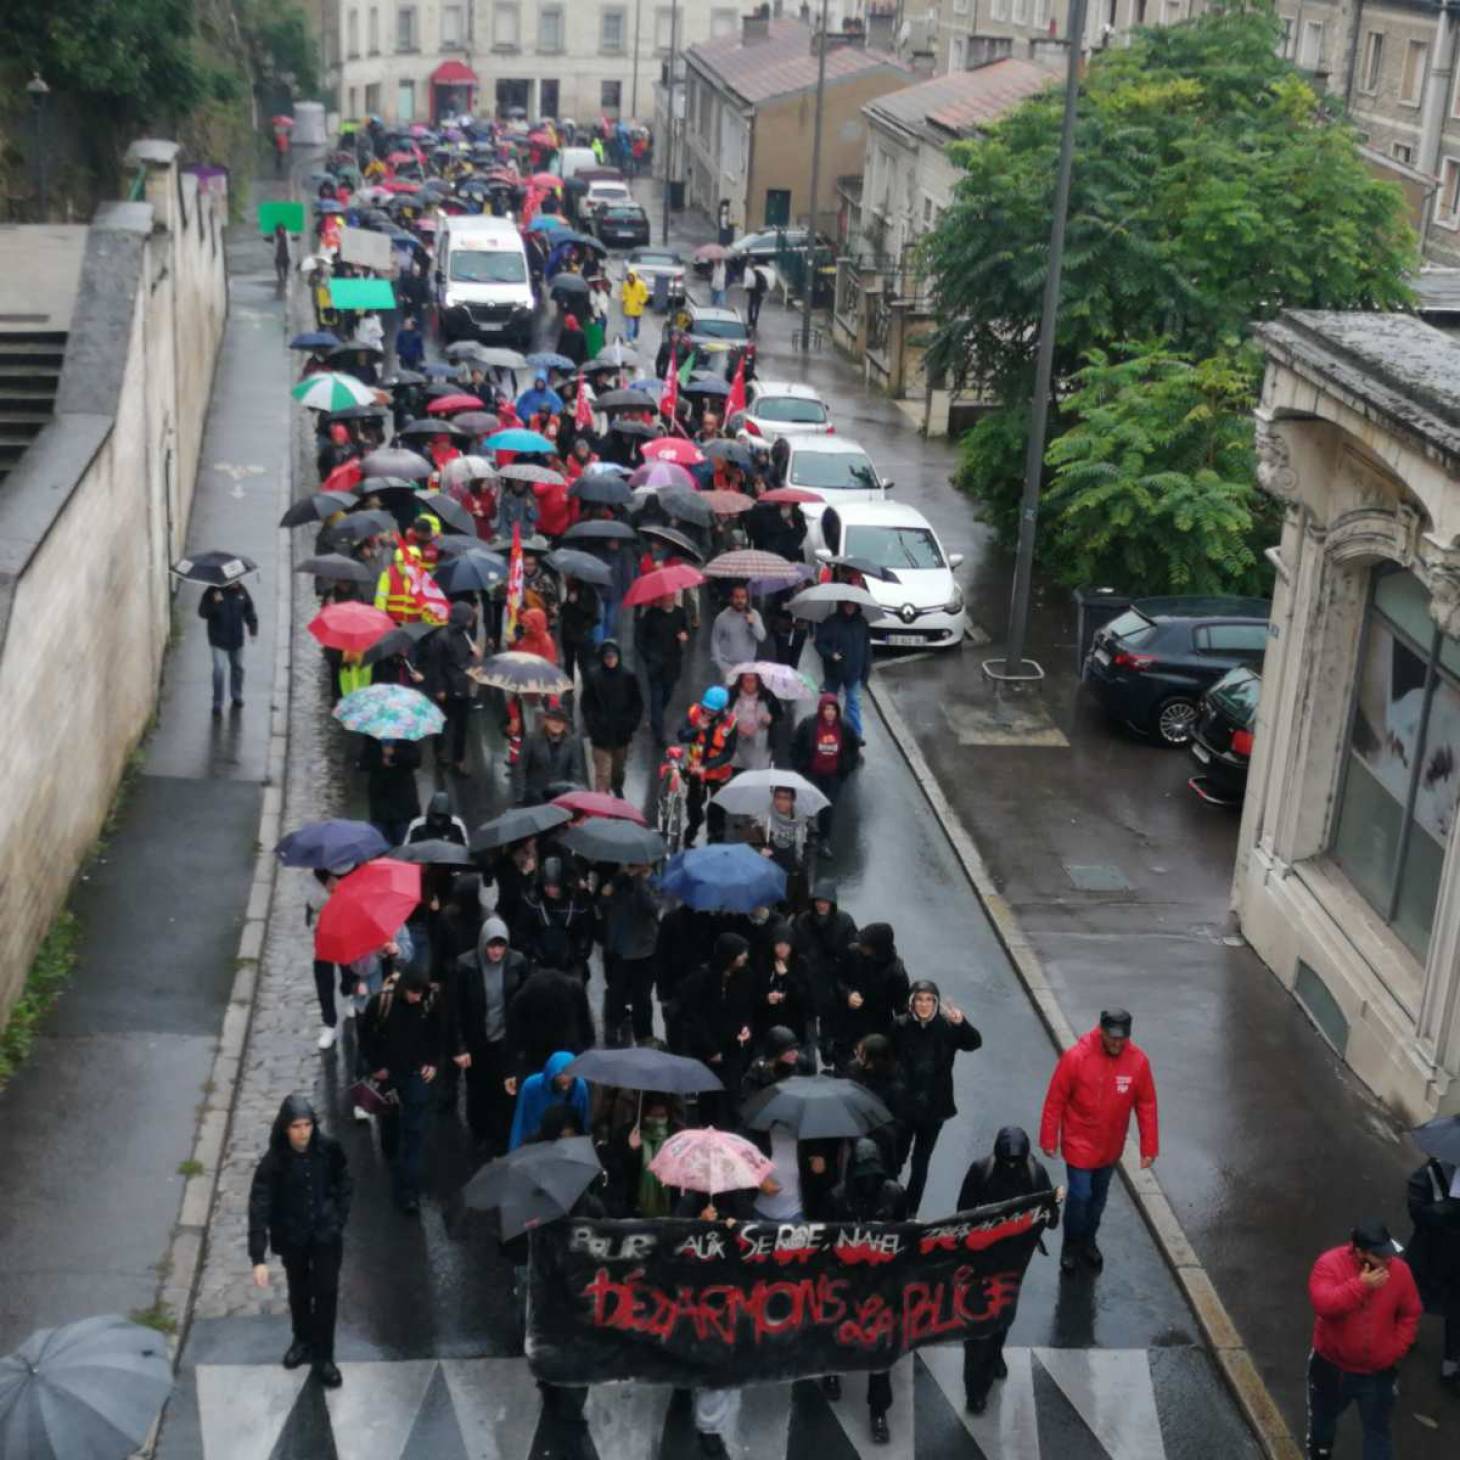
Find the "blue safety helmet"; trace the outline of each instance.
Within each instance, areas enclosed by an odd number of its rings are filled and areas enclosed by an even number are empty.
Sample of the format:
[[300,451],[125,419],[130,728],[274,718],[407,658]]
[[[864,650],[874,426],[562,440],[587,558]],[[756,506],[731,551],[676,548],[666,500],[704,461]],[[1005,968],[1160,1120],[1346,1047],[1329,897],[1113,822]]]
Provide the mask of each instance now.
[[724,686],[715,685],[705,690],[700,703],[702,708],[713,713],[724,711],[729,705],[729,692]]

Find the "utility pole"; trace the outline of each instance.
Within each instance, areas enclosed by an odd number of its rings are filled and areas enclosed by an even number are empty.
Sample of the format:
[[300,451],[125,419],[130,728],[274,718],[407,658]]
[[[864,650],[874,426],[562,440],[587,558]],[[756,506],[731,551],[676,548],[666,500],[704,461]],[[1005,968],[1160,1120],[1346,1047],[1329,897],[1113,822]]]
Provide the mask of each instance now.
[[642,13],[642,0],[635,0],[635,19],[633,45],[630,120],[638,120],[638,90]]
[[1058,166],[1049,249],[1049,258],[1039,334],[1035,384],[1031,407],[1024,490],[1020,509],[1019,532],[1005,658],[985,661],[983,671],[996,681],[1032,681],[1044,678],[1044,670],[1035,662],[1025,660],[1034,550],[1041,485],[1067,215],[1071,183],[1081,56],[1088,0],[1071,0],[1068,37],[1069,55]]
[[669,242],[670,200],[675,130],[675,100],[677,57],[677,40],[678,0],[673,0],[671,12],[671,43],[669,64],[667,76],[667,109],[666,136],[664,140],[665,167],[662,214],[662,242],[666,247]]
[[46,157],[45,113],[50,89],[37,69],[26,88],[31,104],[34,133],[34,163],[37,179],[39,222],[46,222],[48,217],[48,187]]
[[829,0],[822,0],[811,170],[808,224],[804,265],[801,346],[803,354],[809,354],[810,344],[814,272],[816,228],[822,138]]

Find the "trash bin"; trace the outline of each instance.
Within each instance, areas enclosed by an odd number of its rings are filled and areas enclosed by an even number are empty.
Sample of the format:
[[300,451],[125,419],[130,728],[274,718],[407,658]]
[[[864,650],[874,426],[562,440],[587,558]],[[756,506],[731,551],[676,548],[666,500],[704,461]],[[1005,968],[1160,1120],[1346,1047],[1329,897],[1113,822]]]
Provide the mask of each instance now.
[[654,311],[662,313],[667,312],[669,305],[669,294],[670,280],[667,274],[660,273],[654,276],[652,292],[652,307]]
[[1126,609],[1132,601],[1131,597],[1108,587],[1082,587],[1074,590],[1073,595],[1077,611],[1077,654],[1076,673],[1081,674],[1096,632]]
[[682,211],[684,207],[685,185],[684,179],[671,180],[669,184],[669,207],[672,212]]

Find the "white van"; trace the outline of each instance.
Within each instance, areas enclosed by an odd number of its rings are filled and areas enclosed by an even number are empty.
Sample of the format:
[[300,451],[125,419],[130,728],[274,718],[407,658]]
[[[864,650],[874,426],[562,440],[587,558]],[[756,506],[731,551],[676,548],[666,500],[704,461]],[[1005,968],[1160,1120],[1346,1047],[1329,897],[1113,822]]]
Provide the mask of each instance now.
[[438,243],[436,285],[442,332],[448,341],[463,339],[494,340],[520,350],[531,349],[536,307],[524,245],[515,223],[511,219],[473,215],[446,217]]
[[591,147],[574,147],[565,148],[556,153],[550,165],[550,170],[567,181],[582,171],[601,167]]

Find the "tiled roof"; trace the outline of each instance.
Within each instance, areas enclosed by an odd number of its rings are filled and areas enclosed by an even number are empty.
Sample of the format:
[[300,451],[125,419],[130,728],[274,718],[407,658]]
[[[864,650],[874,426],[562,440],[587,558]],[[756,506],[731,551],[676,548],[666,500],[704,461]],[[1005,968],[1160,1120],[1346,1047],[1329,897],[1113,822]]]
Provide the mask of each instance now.
[[[770,21],[768,38],[746,44],[738,33],[688,48],[687,61],[705,71],[750,104],[816,87],[819,57],[811,51],[811,29],[798,21],[783,18]],[[912,73],[891,55],[848,45],[829,50],[826,57],[826,84],[880,69],[908,77]]]
[[966,136],[999,119],[1019,103],[1058,82],[1059,78],[1046,68],[1022,59],[1004,58],[971,71],[950,73],[885,95],[867,104],[866,111],[884,116],[910,130],[923,131],[935,128],[954,136]]

